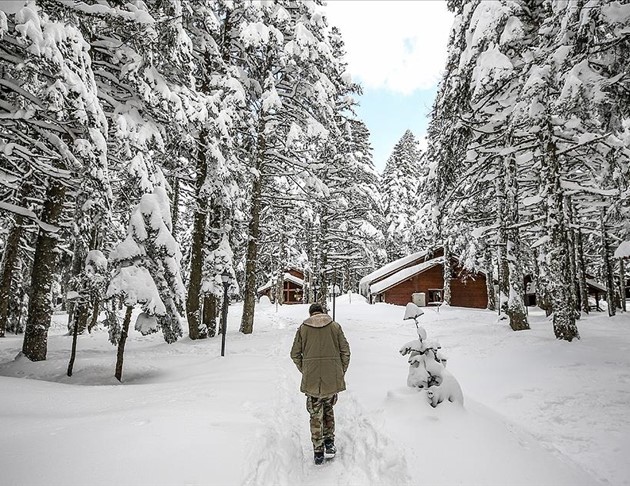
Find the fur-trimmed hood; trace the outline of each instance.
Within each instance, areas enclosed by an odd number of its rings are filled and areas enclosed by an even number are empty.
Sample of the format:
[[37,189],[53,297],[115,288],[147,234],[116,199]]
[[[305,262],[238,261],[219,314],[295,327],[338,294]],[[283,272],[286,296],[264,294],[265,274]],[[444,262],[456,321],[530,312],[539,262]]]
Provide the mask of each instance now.
[[302,324],[309,326],[309,327],[320,328],[324,327],[329,324],[333,321],[329,315],[325,314],[314,314],[314,315],[305,320]]

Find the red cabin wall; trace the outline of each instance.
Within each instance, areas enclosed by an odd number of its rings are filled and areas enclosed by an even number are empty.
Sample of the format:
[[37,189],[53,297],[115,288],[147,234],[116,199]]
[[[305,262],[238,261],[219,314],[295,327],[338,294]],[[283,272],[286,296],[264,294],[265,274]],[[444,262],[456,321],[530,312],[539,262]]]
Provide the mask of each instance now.
[[[383,297],[384,302],[399,305],[405,305],[411,301],[413,293],[424,292],[428,303],[430,289],[443,289],[443,265],[436,265],[385,291]],[[454,277],[451,281],[451,305],[460,307],[487,308],[486,275],[479,273],[473,274],[463,271],[459,265],[455,265],[456,276],[461,273],[461,277]]]

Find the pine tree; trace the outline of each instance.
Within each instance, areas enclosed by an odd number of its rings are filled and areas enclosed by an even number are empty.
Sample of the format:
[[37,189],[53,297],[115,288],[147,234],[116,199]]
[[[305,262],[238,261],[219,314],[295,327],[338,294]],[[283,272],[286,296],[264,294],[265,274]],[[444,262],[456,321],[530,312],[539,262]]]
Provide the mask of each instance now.
[[252,113],[250,144],[243,147],[251,157],[251,175],[249,214],[248,243],[246,258],[243,312],[240,329],[245,334],[253,332],[256,281],[261,223],[262,198],[271,187],[267,182],[276,174],[289,173],[306,190],[319,190],[306,161],[312,158],[300,150],[301,146],[297,141],[303,137],[313,144],[328,137],[333,108],[334,87],[325,73],[325,66],[333,61],[331,48],[325,34],[326,24],[316,5],[308,2],[277,2],[273,5],[265,4],[251,12],[253,19],[243,30],[241,35],[248,51],[248,63],[244,70],[247,80],[241,83],[249,87],[246,96]]
[[380,192],[382,196],[382,211],[384,215],[384,222],[383,232],[389,260],[392,261],[412,253],[416,248],[416,244],[413,226],[413,216],[420,184],[421,168],[420,160],[421,156],[417,140],[411,131],[407,130],[399,141],[395,145],[392,153],[388,159],[381,179]]
[[185,290],[181,275],[180,265],[181,255],[179,246],[172,236],[171,214],[168,197],[163,187],[157,187],[152,194],[145,194],[131,214],[126,238],[109,254],[109,261],[115,269],[107,290],[106,298],[121,297],[127,309],[123,326],[119,328],[116,320],[110,322],[110,340],[119,347],[116,377],[121,381],[123,353],[131,316],[131,311],[135,305],[141,305],[143,311],[136,323],[136,329],[144,335],[161,330],[167,343],[172,343],[182,336],[181,320],[185,299]]

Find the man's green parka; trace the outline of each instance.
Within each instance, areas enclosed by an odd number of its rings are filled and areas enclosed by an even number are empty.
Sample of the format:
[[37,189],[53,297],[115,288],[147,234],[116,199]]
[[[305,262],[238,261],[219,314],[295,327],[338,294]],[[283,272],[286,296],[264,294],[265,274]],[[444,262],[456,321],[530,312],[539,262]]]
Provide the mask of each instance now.
[[340,325],[326,314],[315,314],[304,321],[297,331],[291,351],[291,357],[302,374],[302,380],[300,390],[307,395],[319,398],[328,397],[346,389],[344,376],[350,362],[350,348]]

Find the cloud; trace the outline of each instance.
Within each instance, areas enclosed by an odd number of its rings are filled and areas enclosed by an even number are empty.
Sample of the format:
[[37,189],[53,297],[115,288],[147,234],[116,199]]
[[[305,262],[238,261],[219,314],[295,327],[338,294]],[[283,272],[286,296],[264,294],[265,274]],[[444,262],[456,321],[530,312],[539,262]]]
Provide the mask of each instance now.
[[330,24],[340,27],[346,46],[347,58],[352,76],[361,81],[364,86],[376,89],[384,89],[397,93],[408,95],[417,90],[428,89],[437,83],[445,66],[447,41],[453,17],[447,9],[445,1],[355,0],[329,0],[325,9]]
[[0,0],[0,9],[7,14],[13,14],[19,11],[26,3],[26,1],[14,0]]

